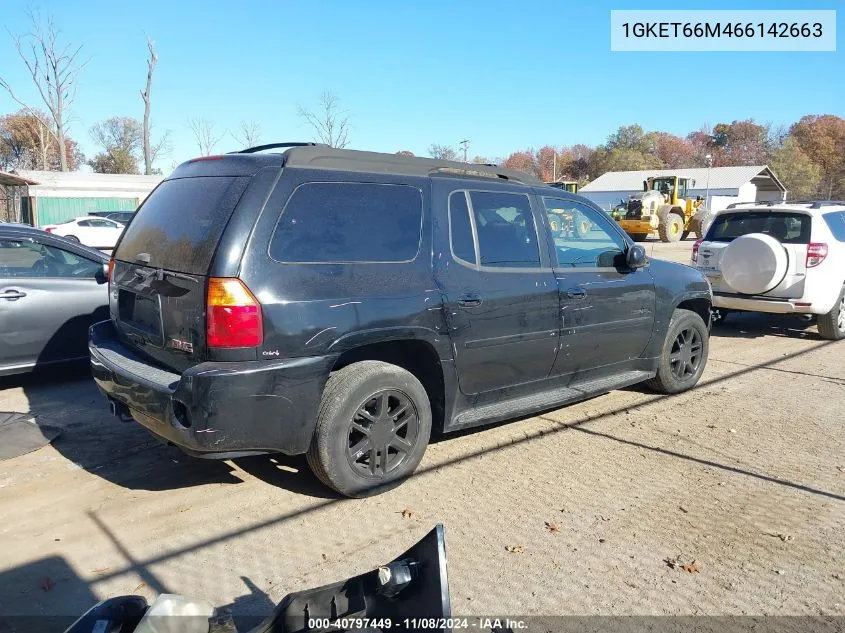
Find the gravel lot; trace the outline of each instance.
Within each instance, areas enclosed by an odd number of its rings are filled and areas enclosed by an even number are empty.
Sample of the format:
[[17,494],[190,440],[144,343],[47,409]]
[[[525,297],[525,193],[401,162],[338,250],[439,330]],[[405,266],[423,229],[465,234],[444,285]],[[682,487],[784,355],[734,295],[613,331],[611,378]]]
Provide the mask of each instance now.
[[[78,614],[98,598],[127,593],[182,592],[234,607],[236,614],[264,614],[288,592],[322,584],[371,568],[395,556],[439,522],[445,524],[453,614],[845,615],[845,434],[842,427],[845,408],[845,344],[822,341],[813,326],[802,320],[743,314],[714,330],[708,367],[698,389],[668,398],[635,387],[528,419],[441,439],[430,447],[417,475],[398,490],[367,500],[341,500],[330,495],[308,471],[303,458],[263,457],[221,463],[193,460],[155,441],[137,425],[114,421],[90,379],[77,369],[46,377],[15,377],[0,381],[0,410],[28,412],[64,430],[54,445],[0,464],[0,618],[17,614]],[[687,262],[690,241],[677,245],[647,244],[653,256]]]

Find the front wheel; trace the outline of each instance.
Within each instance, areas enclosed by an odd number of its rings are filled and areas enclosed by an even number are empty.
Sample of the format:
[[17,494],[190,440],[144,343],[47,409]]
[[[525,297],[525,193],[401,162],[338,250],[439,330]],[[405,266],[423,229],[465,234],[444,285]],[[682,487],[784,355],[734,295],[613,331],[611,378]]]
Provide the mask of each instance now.
[[684,227],[684,220],[678,213],[668,213],[660,222],[658,228],[659,235],[662,242],[676,242],[680,240]]
[[65,235],[65,239],[69,240],[69,241],[78,243],[80,242],[79,238],[73,235],[67,235],[66,237]]
[[826,314],[818,316],[817,328],[821,337],[828,340],[842,340],[845,336],[845,288],[843,288],[836,304],[832,310]]
[[675,394],[689,390],[697,384],[706,365],[709,348],[709,335],[707,326],[698,314],[688,310],[676,309],[671,319],[658,362],[658,370],[656,376],[645,383],[649,388],[660,393]]
[[318,413],[316,430],[306,458],[314,474],[327,486],[348,497],[364,497],[380,493],[400,485],[418,466],[429,441],[432,419],[430,403],[424,387],[413,374],[397,366],[379,361],[362,361],[347,366],[331,374],[324,389]]

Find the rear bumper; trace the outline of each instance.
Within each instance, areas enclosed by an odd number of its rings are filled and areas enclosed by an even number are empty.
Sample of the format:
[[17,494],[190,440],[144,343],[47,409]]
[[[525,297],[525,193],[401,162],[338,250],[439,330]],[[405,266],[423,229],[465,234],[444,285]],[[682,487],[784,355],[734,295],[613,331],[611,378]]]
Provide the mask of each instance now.
[[178,446],[189,453],[206,457],[230,457],[240,453],[275,452],[298,455],[307,451],[316,423],[316,414],[321,392],[333,361],[332,357],[314,357],[275,361],[219,362],[200,363],[179,375],[150,364],[120,342],[111,320],[94,324],[89,330],[89,347],[93,377],[101,392],[110,399],[126,407],[133,418],[155,435]]
[[712,307],[744,311],[762,312],[780,314],[817,314],[819,309],[812,305],[808,306],[796,305],[806,300],[802,299],[796,300],[752,298],[720,293],[714,293]]

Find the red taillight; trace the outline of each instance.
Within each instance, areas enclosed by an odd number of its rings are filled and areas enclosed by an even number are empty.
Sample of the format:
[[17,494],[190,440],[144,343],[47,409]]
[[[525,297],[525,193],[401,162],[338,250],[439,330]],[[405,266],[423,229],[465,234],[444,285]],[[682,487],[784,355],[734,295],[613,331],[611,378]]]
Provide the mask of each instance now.
[[229,278],[211,278],[208,282],[207,315],[207,345],[211,348],[255,347],[263,342],[263,323],[260,305],[250,291],[239,279]]
[[43,230],[48,233],[52,233],[54,230],[54,228],[52,227],[47,227]]
[[692,247],[692,261],[697,262],[698,253],[703,239],[697,239],[694,243]]
[[822,263],[828,254],[828,246],[824,243],[810,243],[807,248],[806,267],[809,268],[815,267]]

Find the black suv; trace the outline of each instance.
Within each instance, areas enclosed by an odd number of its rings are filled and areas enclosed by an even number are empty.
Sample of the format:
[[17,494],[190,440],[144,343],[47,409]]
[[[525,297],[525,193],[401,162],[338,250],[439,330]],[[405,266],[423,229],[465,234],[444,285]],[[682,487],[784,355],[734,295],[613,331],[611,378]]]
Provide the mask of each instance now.
[[[432,431],[448,432],[526,415],[641,382],[664,394],[693,388],[704,369],[708,351],[711,290],[704,276],[688,266],[648,260],[642,246],[633,244],[609,217],[585,198],[554,189],[521,173],[492,167],[299,144],[278,154],[245,152],[194,159],[180,166],[149,195],[120,239],[110,266],[110,319],[90,328],[90,351],[95,379],[119,416],[130,416],[156,435],[199,457],[226,458],[265,453],[305,454],[318,478],[345,496],[362,496],[396,486],[418,466]],[[560,214],[575,215],[586,231],[551,230]]]

